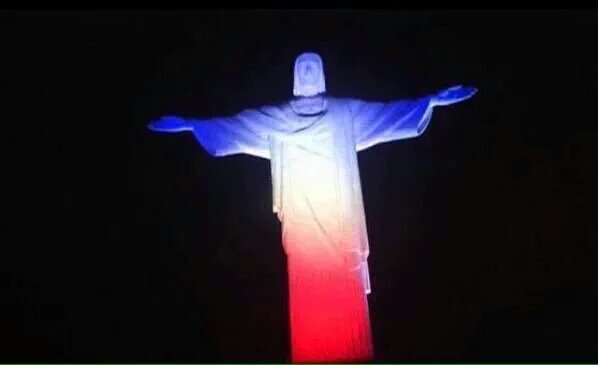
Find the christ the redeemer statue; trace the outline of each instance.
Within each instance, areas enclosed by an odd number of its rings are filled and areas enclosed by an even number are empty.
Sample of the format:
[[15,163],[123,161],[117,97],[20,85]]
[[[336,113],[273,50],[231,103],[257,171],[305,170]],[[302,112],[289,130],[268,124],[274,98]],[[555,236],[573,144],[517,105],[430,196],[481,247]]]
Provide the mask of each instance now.
[[282,224],[282,242],[288,262],[291,349],[293,362],[364,362],[373,359],[373,349],[367,298],[370,288],[367,260],[369,251],[357,157],[357,152],[381,143],[421,136],[429,123],[434,107],[450,105],[470,98],[477,90],[472,87],[452,87],[435,94],[416,99],[385,102],[371,102],[348,98],[334,98],[327,95],[322,60],[316,53],[303,53],[295,60],[293,99],[280,105],[247,109],[234,116],[196,119],[167,116],[149,124],[151,130],[161,132],[192,132],[206,151],[216,157],[244,154],[270,159],[272,180],[273,208]]

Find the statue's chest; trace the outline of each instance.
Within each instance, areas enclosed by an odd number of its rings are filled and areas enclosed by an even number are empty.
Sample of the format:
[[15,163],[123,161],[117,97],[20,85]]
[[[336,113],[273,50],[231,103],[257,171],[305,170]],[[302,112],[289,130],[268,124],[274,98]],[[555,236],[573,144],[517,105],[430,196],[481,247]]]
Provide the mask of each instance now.
[[335,142],[339,137],[341,132],[333,119],[328,117],[323,118],[323,119],[311,124],[298,122],[284,143],[285,149],[288,153],[288,157],[297,162],[304,160],[304,162],[320,159],[332,159],[334,155]]

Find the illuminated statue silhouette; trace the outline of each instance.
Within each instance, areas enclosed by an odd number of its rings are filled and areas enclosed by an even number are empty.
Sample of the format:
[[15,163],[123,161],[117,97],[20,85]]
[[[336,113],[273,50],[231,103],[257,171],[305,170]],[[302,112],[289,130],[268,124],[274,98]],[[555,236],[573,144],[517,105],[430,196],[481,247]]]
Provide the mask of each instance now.
[[149,124],[151,130],[162,132],[192,132],[208,154],[219,157],[242,153],[270,159],[274,210],[282,224],[282,242],[288,261],[291,349],[293,362],[360,362],[372,360],[373,352],[367,298],[370,288],[367,260],[369,249],[357,158],[357,152],[377,144],[420,136],[429,124],[434,107],[454,104],[470,98],[477,90],[472,87],[452,87],[435,94],[412,100],[373,102],[347,98],[334,98],[327,95],[322,60],[316,53],[304,53],[295,60],[293,99],[280,105],[247,109],[234,116],[197,119],[186,119],[168,116]]

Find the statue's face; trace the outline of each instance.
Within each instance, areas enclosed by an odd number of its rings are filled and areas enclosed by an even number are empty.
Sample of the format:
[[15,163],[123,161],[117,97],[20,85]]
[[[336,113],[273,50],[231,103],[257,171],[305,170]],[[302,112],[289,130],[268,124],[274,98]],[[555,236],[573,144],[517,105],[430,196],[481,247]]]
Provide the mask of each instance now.
[[318,82],[320,75],[320,71],[319,64],[313,60],[308,59],[302,60],[298,63],[297,68],[298,75],[302,85],[306,86],[311,85],[315,86]]
[[318,54],[306,52],[297,57],[295,62],[294,77],[294,85],[293,92],[295,96],[308,97],[323,93],[326,91],[325,84],[325,79],[322,61]]

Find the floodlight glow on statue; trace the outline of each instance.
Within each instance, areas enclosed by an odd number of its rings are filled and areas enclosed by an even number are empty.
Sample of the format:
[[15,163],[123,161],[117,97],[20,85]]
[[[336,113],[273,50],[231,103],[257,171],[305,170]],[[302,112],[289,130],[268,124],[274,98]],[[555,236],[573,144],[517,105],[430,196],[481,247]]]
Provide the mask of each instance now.
[[347,98],[334,98],[327,95],[322,60],[316,53],[303,53],[295,61],[293,99],[280,105],[247,109],[234,116],[199,119],[186,119],[168,116],[149,124],[149,129],[160,132],[192,132],[209,155],[221,157],[241,153],[270,159],[274,210],[282,224],[282,241],[288,264],[291,347],[292,362],[359,362],[372,360],[373,352],[367,297],[371,290],[367,262],[369,249],[357,158],[357,152],[377,144],[420,136],[429,124],[434,107],[450,105],[470,98],[477,90],[472,87],[452,87],[435,94],[412,100],[400,100],[388,102],[371,102]]

